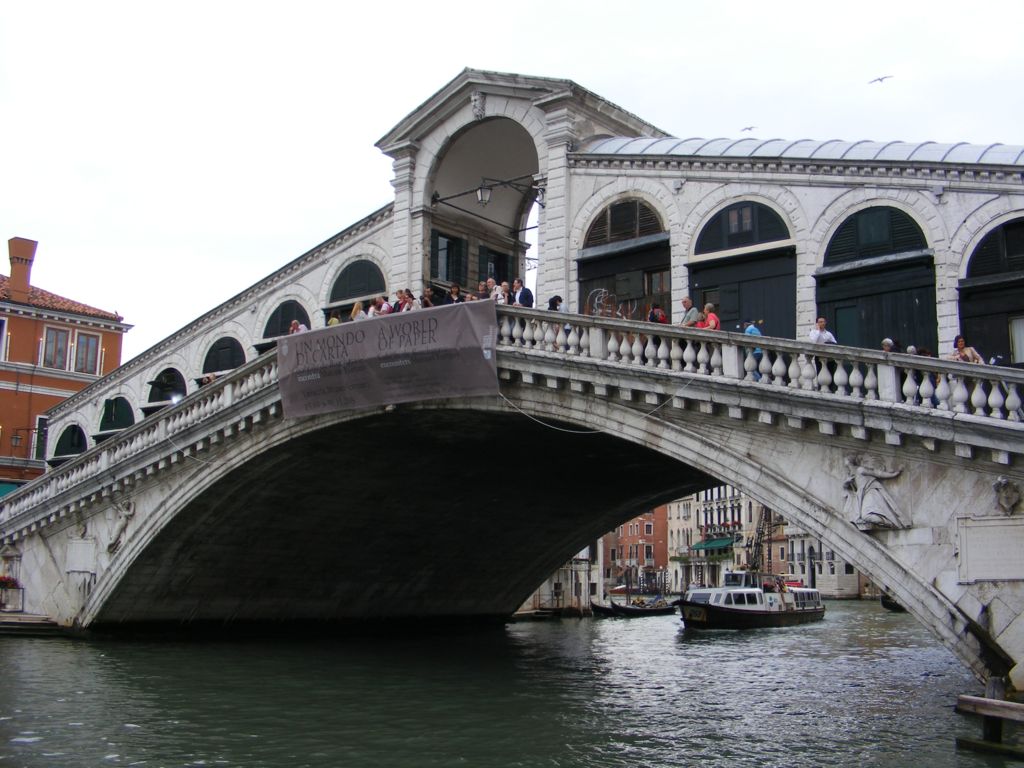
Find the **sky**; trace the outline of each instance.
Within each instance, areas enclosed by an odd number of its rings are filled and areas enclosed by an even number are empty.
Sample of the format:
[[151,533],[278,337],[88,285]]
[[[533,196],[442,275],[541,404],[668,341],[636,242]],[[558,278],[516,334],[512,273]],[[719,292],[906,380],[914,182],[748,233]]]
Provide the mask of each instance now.
[[233,2],[23,2],[0,0],[0,223],[4,236],[38,240],[32,285],[121,315],[133,328],[125,336],[123,363],[393,199],[390,162],[373,143],[466,67],[571,80],[677,137],[884,140],[1024,144],[1023,53],[1012,34],[1024,25],[1024,2],[1008,2],[778,2],[651,0],[644,3],[458,2],[377,4]]

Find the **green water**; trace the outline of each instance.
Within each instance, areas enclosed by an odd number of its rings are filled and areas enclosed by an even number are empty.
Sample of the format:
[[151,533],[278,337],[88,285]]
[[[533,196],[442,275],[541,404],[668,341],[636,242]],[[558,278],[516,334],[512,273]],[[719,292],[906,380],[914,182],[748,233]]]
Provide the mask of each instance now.
[[1003,765],[954,749],[955,735],[979,736],[981,724],[953,712],[956,694],[981,691],[975,679],[909,615],[888,613],[873,602],[831,603],[822,623],[780,630],[694,635],[681,632],[678,616],[524,623],[478,632],[416,637],[414,624],[394,636],[350,639],[255,639],[207,642],[0,638],[0,766],[77,766],[504,766],[960,766]]

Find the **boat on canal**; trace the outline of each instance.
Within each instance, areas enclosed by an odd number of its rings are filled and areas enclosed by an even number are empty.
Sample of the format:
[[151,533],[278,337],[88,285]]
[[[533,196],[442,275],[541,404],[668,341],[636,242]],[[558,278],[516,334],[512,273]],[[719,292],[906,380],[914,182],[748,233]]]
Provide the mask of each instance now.
[[705,630],[728,629],[732,630],[790,626],[822,620],[826,612],[817,589],[789,585],[778,576],[752,571],[726,572],[722,587],[690,587],[677,602],[685,629]]
[[639,597],[627,602],[610,601],[610,606],[615,615],[631,618],[660,615],[669,615],[675,613],[675,602],[671,603],[659,596],[652,599],[647,599]]

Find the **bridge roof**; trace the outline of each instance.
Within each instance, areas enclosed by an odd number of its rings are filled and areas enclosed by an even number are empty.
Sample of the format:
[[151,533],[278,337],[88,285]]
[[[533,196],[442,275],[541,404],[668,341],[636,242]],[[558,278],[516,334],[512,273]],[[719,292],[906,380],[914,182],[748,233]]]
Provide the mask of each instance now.
[[[34,308],[69,313],[118,322],[124,318],[116,313],[96,308],[30,285],[29,295],[27,305]],[[8,276],[0,275],[0,301],[12,302]]]
[[580,151],[586,154],[632,156],[684,156],[695,157],[837,161],[879,161],[1024,166],[1024,145],[919,142],[915,143],[896,141],[888,142],[802,139],[798,140],[770,139],[687,138],[605,137],[594,141]]

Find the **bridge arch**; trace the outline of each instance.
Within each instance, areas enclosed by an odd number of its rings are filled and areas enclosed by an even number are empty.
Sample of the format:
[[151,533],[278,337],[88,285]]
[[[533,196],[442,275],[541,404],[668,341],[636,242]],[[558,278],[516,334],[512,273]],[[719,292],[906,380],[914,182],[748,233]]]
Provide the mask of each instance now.
[[[965,621],[948,601],[899,563],[877,539],[861,532],[799,474],[773,470],[756,457],[778,450],[773,433],[756,434],[711,420],[667,418],[609,398],[525,385],[508,385],[505,398],[482,398],[401,405],[396,410],[333,414],[296,423],[278,419],[239,443],[234,452],[192,458],[179,482],[164,484],[160,497],[139,502],[142,527],[112,559],[77,616],[84,626],[134,619],[178,621],[187,609],[191,620],[213,619],[224,610],[243,621],[274,617],[345,619],[351,586],[367,590],[360,578],[370,575],[368,600],[421,600],[452,574],[449,567],[417,558],[417,550],[446,563],[451,545],[488,586],[460,606],[439,603],[435,611],[455,613],[484,604],[494,616],[509,612],[567,555],[641,510],[725,481],[795,522],[887,588],[979,673],[987,663]],[[439,474],[471,490],[465,503],[439,489],[434,506],[404,520],[417,546],[407,547],[396,537],[404,565],[402,585],[412,571],[421,582],[411,594],[376,571],[380,564],[357,557],[357,574],[337,571],[337,537],[358,541],[358,521],[374,519],[365,510],[386,508],[399,515],[408,490]],[[548,500],[560,511],[557,521],[494,481],[505,451],[530,451],[532,467],[555,467],[564,479]],[[460,525],[483,524],[504,543],[505,556],[472,562],[470,541],[454,538]],[[387,456],[367,455],[362,443],[386,439],[396,431],[413,437],[408,461],[392,440]],[[294,596],[294,567],[313,571],[309,599]],[[304,488],[303,503],[282,516],[275,506],[296,487]],[[388,604],[373,605],[352,594],[352,610],[383,618]],[[598,483],[578,483],[588,466],[616,466]],[[382,479],[383,466],[400,467],[403,475]],[[294,538],[290,531],[309,530],[312,524],[319,536]],[[293,484],[275,494],[273,485],[287,475]],[[494,455],[494,433],[504,435],[500,452]],[[839,451],[822,466],[827,473],[839,460]],[[391,552],[376,557],[394,571]],[[327,475],[321,487],[310,487],[315,477]],[[249,486],[260,482],[259,504]],[[290,565],[278,556],[286,550],[295,561]],[[304,542],[322,539],[325,549]]]

